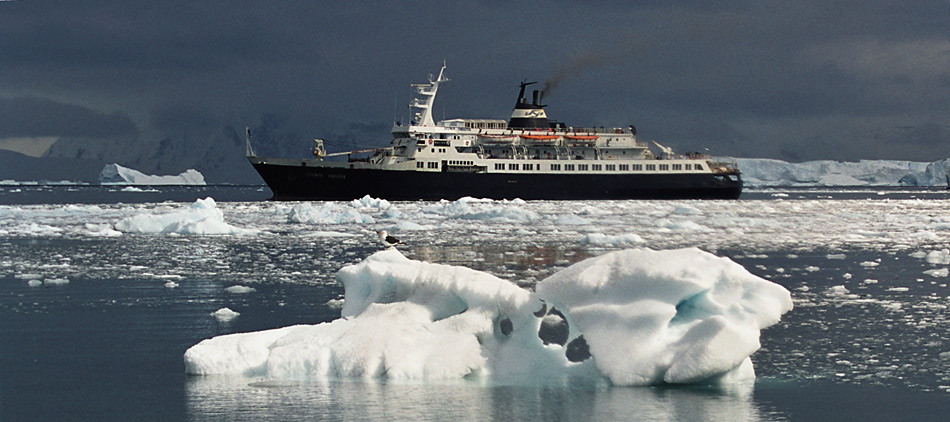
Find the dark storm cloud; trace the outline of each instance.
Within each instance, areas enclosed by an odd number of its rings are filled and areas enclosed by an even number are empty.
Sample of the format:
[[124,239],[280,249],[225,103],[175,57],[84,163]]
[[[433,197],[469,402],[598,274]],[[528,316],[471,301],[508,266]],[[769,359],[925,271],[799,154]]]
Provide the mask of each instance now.
[[117,113],[105,114],[77,105],[62,103],[47,99],[37,98],[0,98],[0,138],[31,137],[70,137],[101,138],[134,137],[137,133],[136,128],[128,117]]
[[[300,135],[304,152],[311,137],[338,136],[345,140],[374,134],[353,127],[384,128],[405,116],[410,83],[424,81],[445,59],[452,82],[444,85],[436,106],[436,117],[506,117],[520,81],[548,81],[549,116],[579,125],[625,125],[635,121],[644,136],[690,151],[710,144],[710,139],[723,138],[719,152],[789,159],[932,158],[933,150],[892,145],[943,145],[950,128],[950,39],[946,35],[949,8],[944,1],[533,2],[0,1],[0,96],[56,98],[92,110],[126,113],[143,132],[158,139],[189,131],[232,125],[240,127],[262,123],[262,115],[280,115],[283,130]],[[386,143],[386,130],[360,143]]]

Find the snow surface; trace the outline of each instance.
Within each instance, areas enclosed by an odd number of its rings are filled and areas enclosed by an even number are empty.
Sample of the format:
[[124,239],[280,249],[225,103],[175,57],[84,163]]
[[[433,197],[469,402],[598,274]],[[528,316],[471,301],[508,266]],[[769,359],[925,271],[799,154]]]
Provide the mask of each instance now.
[[737,158],[737,164],[742,173],[743,180],[747,186],[944,186],[948,184],[947,177],[950,166],[950,158],[930,163],[905,161],[881,160],[863,160],[856,162],[843,162],[826,160],[794,163],[770,159]]
[[156,214],[144,213],[125,218],[115,223],[115,229],[120,232],[131,233],[148,233],[208,235],[254,234],[257,230],[237,228],[224,222],[224,212],[218,209],[214,200],[209,197],[204,199],[199,199],[188,207],[166,214]]
[[232,374],[279,379],[346,377],[405,379],[455,379],[465,377],[527,377],[576,376],[605,377],[616,385],[649,385],[665,383],[721,383],[755,378],[749,356],[759,348],[759,331],[779,321],[780,316],[792,308],[791,295],[784,288],[752,275],[733,261],[693,248],[661,251],[642,249],[617,251],[582,261],[540,282],[534,293],[497,277],[467,268],[410,260],[393,248],[378,252],[359,263],[341,268],[336,277],[346,288],[340,319],[317,325],[301,325],[257,332],[225,335],[205,340],[185,351],[187,374]]
[[100,184],[141,185],[205,185],[206,183],[202,174],[193,169],[189,169],[178,175],[169,175],[163,176],[147,175],[136,170],[131,169],[112,163],[104,166],[99,175],[98,180]]

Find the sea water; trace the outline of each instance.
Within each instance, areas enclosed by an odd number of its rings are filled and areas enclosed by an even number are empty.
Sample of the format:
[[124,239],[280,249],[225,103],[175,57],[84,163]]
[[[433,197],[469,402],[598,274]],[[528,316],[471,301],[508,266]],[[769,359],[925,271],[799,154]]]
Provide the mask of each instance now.
[[[310,219],[289,217],[302,203],[262,202],[269,192],[257,187],[158,187],[139,192],[88,186],[0,186],[0,293],[0,420],[607,420],[630,419],[663,420],[943,420],[950,409],[950,297],[943,250],[950,248],[950,195],[940,190],[864,189],[772,189],[747,192],[740,201],[587,201],[313,202],[295,212]],[[673,248],[694,246],[734,260],[755,274],[790,289],[796,307],[761,335],[762,348],[752,356],[758,378],[754,385],[620,388],[587,380],[523,380],[519,382],[472,379],[448,382],[334,379],[308,382],[184,375],[183,351],[207,337],[337,319],[343,290],[333,277],[336,271],[377,251],[375,230],[386,229],[407,243],[399,248],[408,258],[476,268],[527,287],[584,258],[627,247]],[[114,232],[115,223],[136,215],[165,215],[185,210],[205,196],[213,196],[226,224],[257,232],[247,235],[142,234]],[[226,322],[210,315],[223,307],[240,313]],[[353,211],[371,219],[344,223]]]

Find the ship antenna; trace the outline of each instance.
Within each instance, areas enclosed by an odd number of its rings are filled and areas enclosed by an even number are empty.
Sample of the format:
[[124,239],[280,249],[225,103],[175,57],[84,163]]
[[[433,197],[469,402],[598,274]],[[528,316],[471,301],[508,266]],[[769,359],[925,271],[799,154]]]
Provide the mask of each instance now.
[[444,62],[437,79],[430,76],[428,83],[422,84],[412,84],[415,95],[409,106],[410,110],[417,109],[412,113],[411,125],[430,126],[434,126],[432,115],[432,106],[440,83],[450,81],[445,77],[444,72],[447,67]]
[[252,136],[251,133],[250,127],[246,126],[246,139],[245,137],[246,145],[246,156],[249,157],[256,157],[256,155],[253,150],[250,141]]

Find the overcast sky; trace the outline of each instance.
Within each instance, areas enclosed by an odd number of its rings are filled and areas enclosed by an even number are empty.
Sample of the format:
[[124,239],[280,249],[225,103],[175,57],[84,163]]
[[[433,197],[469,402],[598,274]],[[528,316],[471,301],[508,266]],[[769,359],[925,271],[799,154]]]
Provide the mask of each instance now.
[[508,118],[521,80],[561,81],[545,100],[549,116],[573,126],[637,126],[640,137],[671,145],[681,152],[706,149],[720,155],[804,160],[900,159],[930,161],[950,157],[950,3],[946,1],[564,1],[542,2],[514,1],[177,1],[99,0],[95,2],[20,0],[0,2],[0,140],[75,136],[136,142],[233,126],[257,125],[264,114],[278,116],[293,133],[330,139],[352,133],[370,133],[366,145],[388,145],[391,123],[406,116],[411,83],[423,82],[446,61],[449,81],[438,94],[435,117]]

